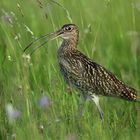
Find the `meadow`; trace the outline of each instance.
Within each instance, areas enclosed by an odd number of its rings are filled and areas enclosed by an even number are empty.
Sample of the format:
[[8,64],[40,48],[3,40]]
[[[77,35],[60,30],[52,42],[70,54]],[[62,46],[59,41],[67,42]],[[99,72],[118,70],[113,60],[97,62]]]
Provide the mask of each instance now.
[[48,33],[54,32],[66,23],[74,23],[79,26],[80,34],[78,49],[92,59],[105,67],[116,75],[123,81],[139,90],[140,88],[140,0],[65,0],[56,0],[56,2],[51,0],[26,0],[22,1],[18,0],[1,0],[0,3],[0,140],[85,140],[138,140],[140,137],[140,103],[131,102],[115,98],[101,96],[100,101],[101,106],[104,112],[104,123],[101,122],[96,106],[90,101],[86,102],[84,116],[78,119],[75,117],[78,109],[79,96],[78,92],[68,87],[60,74],[57,59],[57,50],[63,40],[59,39],[49,42],[30,56],[30,52],[33,48],[25,53],[23,53],[23,49],[32,41],[38,37]]

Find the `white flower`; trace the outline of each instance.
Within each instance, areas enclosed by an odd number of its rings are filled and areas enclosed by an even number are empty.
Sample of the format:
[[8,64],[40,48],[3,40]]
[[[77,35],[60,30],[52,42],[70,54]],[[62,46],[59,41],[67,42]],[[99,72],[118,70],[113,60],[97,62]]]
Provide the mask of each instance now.
[[6,105],[6,112],[9,122],[10,123],[16,122],[14,121],[19,118],[20,118],[21,114],[21,112],[14,108],[12,104],[11,105],[10,103]]

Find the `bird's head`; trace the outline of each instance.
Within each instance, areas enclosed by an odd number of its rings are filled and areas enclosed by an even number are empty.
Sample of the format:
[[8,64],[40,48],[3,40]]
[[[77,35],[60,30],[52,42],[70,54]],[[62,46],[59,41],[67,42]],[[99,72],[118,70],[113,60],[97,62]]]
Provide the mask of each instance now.
[[33,52],[37,49],[39,48],[48,42],[48,41],[53,40],[59,37],[63,38],[65,40],[78,40],[79,31],[77,26],[74,24],[66,24],[62,26],[62,28],[57,31],[53,33],[47,34],[36,39],[29,44],[24,50],[24,52],[31,46],[36,42],[42,39],[47,38],[47,40],[38,46],[34,48]]
[[69,39],[76,38],[78,36],[79,32],[78,27],[74,24],[67,24],[65,25],[59,30],[55,33],[57,37],[58,36],[59,36],[66,40]]

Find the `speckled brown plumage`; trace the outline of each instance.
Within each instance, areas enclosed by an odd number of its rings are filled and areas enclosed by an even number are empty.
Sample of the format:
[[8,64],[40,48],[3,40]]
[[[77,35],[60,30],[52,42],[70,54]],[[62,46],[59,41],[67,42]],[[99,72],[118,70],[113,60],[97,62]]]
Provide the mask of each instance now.
[[137,91],[133,88],[129,86],[128,86],[121,81],[114,75],[103,67],[92,60],[79,51],[77,49],[78,38],[78,34],[79,34],[77,26],[72,24],[73,25],[69,24],[62,27],[62,30],[69,27],[73,28],[73,37],[64,40],[61,46],[58,51],[58,58],[61,72],[63,75],[68,84],[69,84],[74,87],[75,87],[85,94],[92,94],[108,96],[120,97],[120,98],[129,100],[130,101],[136,101],[137,99]]

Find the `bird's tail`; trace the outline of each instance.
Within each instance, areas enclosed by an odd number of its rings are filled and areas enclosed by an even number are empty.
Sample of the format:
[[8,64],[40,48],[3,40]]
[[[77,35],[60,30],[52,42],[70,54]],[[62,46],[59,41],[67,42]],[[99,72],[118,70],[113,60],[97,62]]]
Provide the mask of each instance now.
[[139,91],[131,87],[127,86],[124,87],[126,88],[122,88],[121,91],[121,97],[124,99],[131,101],[140,102],[140,98]]

